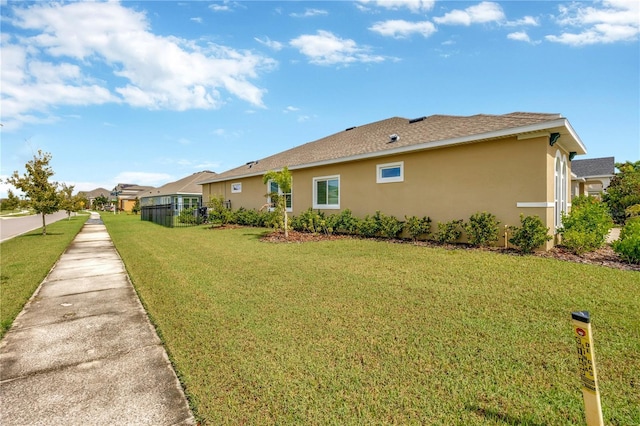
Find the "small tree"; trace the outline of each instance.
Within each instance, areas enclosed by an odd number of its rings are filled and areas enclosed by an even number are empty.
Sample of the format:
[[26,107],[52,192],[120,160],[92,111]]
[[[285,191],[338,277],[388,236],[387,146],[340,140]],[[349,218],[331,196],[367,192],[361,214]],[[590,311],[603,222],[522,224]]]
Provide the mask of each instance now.
[[134,205],[132,208],[132,213],[137,215],[138,214],[140,213],[141,208],[140,204],[140,200],[137,196],[135,199]]
[[625,210],[629,207],[640,203],[640,161],[632,162],[628,161],[624,163],[616,163],[615,166],[619,171],[612,179],[603,197],[603,201],[607,204],[611,215],[614,221],[619,224],[623,224],[625,220]]
[[278,186],[279,190],[282,194],[282,196],[277,196],[278,194],[268,194],[271,195],[276,195],[276,209],[282,215],[285,238],[288,238],[288,217],[286,209],[286,194],[291,193],[292,180],[292,176],[286,165],[281,171],[268,171],[264,176],[262,182],[266,184],[271,181],[275,182]]
[[7,192],[7,199],[3,201],[2,206],[2,210],[14,210],[20,207],[20,201],[19,197],[15,195],[11,189],[10,188]]
[[102,195],[96,197],[93,201],[93,207],[95,210],[104,209],[104,206],[108,204],[109,202],[106,196]]
[[66,211],[69,221],[72,212],[77,212],[81,207],[79,204],[79,199],[73,196],[74,185],[69,186],[62,182],[61,187],[59,194],[60,198],[60,208]]
[[6,181],[21,190],[31,200],[31,206],[37,214],[41,214],[42,218],[43,230],[42,234],[46,236],[46,215],[59,211],[60,207],[60,198],[57,190],[58,182],[50,182],[49,178],[55,174],[49,163],[51,159],[51,154],[39,150],[37,155],[25,165],[26,169],[26,173],[21,177],[16,170]]

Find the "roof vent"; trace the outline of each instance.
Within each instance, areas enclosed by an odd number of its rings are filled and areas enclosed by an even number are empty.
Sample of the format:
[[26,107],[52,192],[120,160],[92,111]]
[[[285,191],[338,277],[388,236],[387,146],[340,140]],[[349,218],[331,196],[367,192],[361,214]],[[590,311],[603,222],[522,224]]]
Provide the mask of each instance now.
[[398,141],[400,138],[401,137],[397,134],[393,134],[389,136],[389,143],[392,143]]
[[417,122],[423,121],[425,118],[426,120],[426,116],[421,116],[423,117],[416,118],[409,120],[409,124],[411,124]]
[[357,127],[355,126],[351,127],[348,128],[344,130],[346,131],[349,131],[354,129]]

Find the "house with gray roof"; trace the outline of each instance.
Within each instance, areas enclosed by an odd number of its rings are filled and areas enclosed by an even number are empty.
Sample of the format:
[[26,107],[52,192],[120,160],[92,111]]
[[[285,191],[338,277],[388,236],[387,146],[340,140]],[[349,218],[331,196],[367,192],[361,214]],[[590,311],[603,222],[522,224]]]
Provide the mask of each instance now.
[[349,209],[359,218],[379,211],[403,220],[405,216],[429,216],[434,223],[468,218],[476,212],[485,211],[495,214],[502,225],[520,225],[520,214],[539,216],[552,235],[560,224],[561,212],[569,209],[571,162],[576,155],[586,154],[586,147],[567,119],[559,114],[515,112],[501,115],[480,114],[468,116],[435,115],[411,119],[394,117],[359,126],[352,126],[323,138],[303,144],[262,159],[251,159],[245,164],[200,182],[205,203],[213,197],[222,197],[234,208],[258,209],[266,203],[265,195],[274,190],[273,183],[265,185],[262,178],[267,171],[288,167],[292,174],[292,190],[286,196],[288,210],[295,216],[310,208],[330,214]]
[[578,160],[572,161],[572,196],[585,195],[590,195],[599,197],[606,190],[615,174],[615,157],[603,157],[599,158]]
[[202,206],[202,187],[196,182],[209,179],[213,179],[217,174],[210,171],[201,171],[190,175],[173,182],[168,183],[158,188],[150,188],[138,193],[141,207],[172,204],[176,216],[180,210]]
[[99,197],[105,197],[109,199],[111,191],[101,187],[88,191],[80,191],[78,195],[82,195],[87,198],[89,205],[86,207],[93,208],[95,199]]

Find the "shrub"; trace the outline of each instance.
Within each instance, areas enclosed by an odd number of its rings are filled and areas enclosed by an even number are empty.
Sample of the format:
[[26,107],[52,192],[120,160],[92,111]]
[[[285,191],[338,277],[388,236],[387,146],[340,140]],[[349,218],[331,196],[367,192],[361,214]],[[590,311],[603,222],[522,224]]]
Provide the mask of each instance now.
[[459,239],[462,234],[462,229],[463,220],[454,220],[444,223],[438,222],[438,231],[435,236],[435,241],[442,243],[452,243]]
[[274,230],[283,229],[284,231],[284,217],[280,211],[275,210],[271,211],[260,212],[260,216],[259,219],[262,224],[261,226],[276,229]]
[[512,231],[512,236],[509,240],[509,242],[515,245],[524,253],[531,253],[546,242],[552,239],[552,236],[548,234],[549,228],[544,226],[542,220],[537,216],[525,216],[522,214],[520,215],[521,227],[512,226],[508,228]]
[[381,236],[388,238],[396,238],[402,230],[404,225],[402,221],[398,220],[395,216],[389,216],[377,211],[374,218],[378,223],[379,232]]
[[345,209],[339,213],[331,215],[327,219],[328,225],[332,228],[334,232],[346,234],[355,234],[358,232],[360,219],[353,216],[350,209]]
[[269,222],[272,220],[273,212],[264,211],[260,211],[253,209],[249,210],[242,207],[233,212],[232,222],[242,226],[263,227],[269,226]]
[[588,196],[580,196],[573,199],[571,212],[568,215],[562,212],[562,227],[557,230],[562,236],[562,244],[571,251],[577,254],[582,254],[586,252],[593,251],[603,246],[607,235],[613,224],[606,205],[594,197]]
[[291,225],[292,229],[300,232],[304,232],[315,233],[319,232],[321,228],[321,222],[324,218],[324,214],[320,212],[314,212],[311,207],[298,216],[294,216],[291,221]]
[[464,226],[469,242],[475,246],[488,246],[498,241],[499,235],[499,229],[498,225],[500,224],[495,215],[485,212],[477,212],[471,216],[468,222]]
[[221,196],[216,197],[212,197],[209,201],[207,205],[208,209],[207,210],[208,217],[210,222],[225,225],[230,222],[234,219],[234,215],[232,211],[225,206],[224,198]]
[[377,235],[380,230],[379,226],[379,222],[376,220],[375,216],[366,215],[364,219],[358,221],[358,233],[364,237],[373,237]]
[[627,218],[635,218],[640,217],[640,204],[637,204],[630,206],[625,209],[625,214]]
[[629,219],[621,231],[619,240],[613,242],[613,250],[629,263],[633,263],[640,264],[640,218]]
[[404,227],[408,235],[415,241],[420,237],[424,235],[424,236],[428,237],[430,233],[431,225],[431,219],[428,217],[418,218],[417,216],[413,216],[409,217],[405,216],[405,222]]
[[190,208],[182,209],[178,215],[178,219],[179,223],[188,224],[202,224],[202,218],[196,215],[196,211],[195,213],[196,207]]

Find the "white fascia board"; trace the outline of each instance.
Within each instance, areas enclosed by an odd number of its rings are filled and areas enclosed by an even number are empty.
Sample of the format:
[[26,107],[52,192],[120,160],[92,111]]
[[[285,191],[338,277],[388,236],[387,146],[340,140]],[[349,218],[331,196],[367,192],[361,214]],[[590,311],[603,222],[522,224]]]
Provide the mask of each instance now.
[[567,130],[574,140],[575,140],[582,151],[577,153],[581,155],[587,154],[587,149],[586,147],[567,119],[565,117],[564,121],[564,125]]

